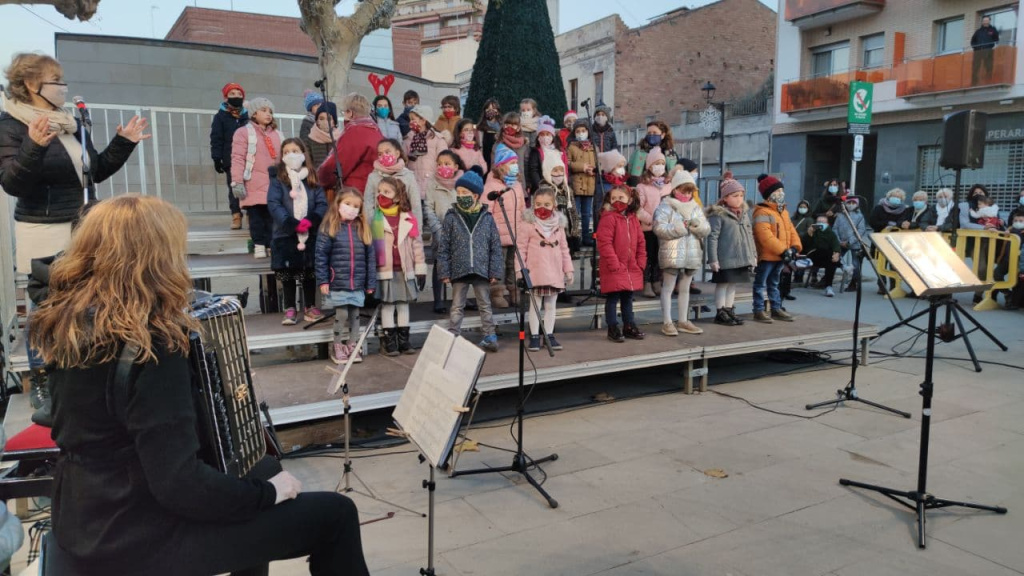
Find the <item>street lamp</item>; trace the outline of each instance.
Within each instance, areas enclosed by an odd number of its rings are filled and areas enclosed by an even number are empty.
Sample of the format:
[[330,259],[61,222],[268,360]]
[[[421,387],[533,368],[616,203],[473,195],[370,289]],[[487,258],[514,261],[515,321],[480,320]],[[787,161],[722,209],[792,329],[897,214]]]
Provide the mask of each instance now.
[[716,87],[709,79],[702,88],[706,102],[711,106],[717,109],[719,113],[719,127],[718,136],[720,141],[719,158],[720,176],[724,178],[725,170],[724,150],[725,140],[725,114],[726,102],[713,102]]

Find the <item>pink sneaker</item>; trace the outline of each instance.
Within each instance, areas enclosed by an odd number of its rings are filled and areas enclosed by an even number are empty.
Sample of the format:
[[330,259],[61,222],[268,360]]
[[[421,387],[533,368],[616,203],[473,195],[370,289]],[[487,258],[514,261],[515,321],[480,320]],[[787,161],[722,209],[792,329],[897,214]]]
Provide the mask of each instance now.
[[332,346],[332,350],[331,359],[335,364],[340,365],[346,363],[349,358],[349,354],[348,345],[340,343],[334,343]]
[[359,363],[363,362],[363,358],[361,353],[361,349],[355,344],[348,344],[347,347],[350,357],[354,357],[353,363]]
[[319,308],[316,307],[306,308],[304,315],[304,320],[307,322],[314,322],[323,319],[324,315]]
[[282,325],[288,326],[297,325],[297,314],[295,308],[288,308],[285,312],[284,318],[282,320]]

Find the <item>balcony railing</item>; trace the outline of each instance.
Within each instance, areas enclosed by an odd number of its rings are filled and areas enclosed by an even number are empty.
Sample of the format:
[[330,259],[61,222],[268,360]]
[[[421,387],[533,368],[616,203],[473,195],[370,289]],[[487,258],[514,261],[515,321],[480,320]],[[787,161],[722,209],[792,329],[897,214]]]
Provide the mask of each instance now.
[[802,28],[823,26],[866,16],[877,13],[885,8],[885,0],[785,0],[785,19]]
[[1015,80],[1016,46],[1003,45],[987,51],[973,51],[967,50],[956,53],[930,56],[907,60],[894,66],[895,76],[897,81],[896,92],[897,96],[904,98],[920,95],[967,90],[978,88],[1012,85]]
[[479,23],[472,23],[463,25],[443,27],[438,29],[423,29],[423,39],[433,39],[457,37],[471,37],[476,33],[482,33],[482,29],[483,25]]
[[785,113],[837,106],[845,106],[849,98],[849,86],[851,81],[863,81],[877,83],[892,79],[892,67],[879,67],[870,69],[856,70],[828,76],[822,76],[796,80],[782,85],[781,102],[781,111]]

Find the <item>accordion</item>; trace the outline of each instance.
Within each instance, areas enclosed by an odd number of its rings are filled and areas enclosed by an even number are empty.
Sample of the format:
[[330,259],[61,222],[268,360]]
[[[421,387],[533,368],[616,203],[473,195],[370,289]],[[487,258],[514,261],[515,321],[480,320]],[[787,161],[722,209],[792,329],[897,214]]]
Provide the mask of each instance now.
[[242,305],[235,298],[207,295],[196,299],[191,306],[191,315],[199,321],[201,330],[190,334],[190,361],[192,372],[193,395],[196,401],[198,429],[201,448],[200,456],[205,462],[227,474],[239,477],[247,475],[267,455],[267,444],[253,385]]

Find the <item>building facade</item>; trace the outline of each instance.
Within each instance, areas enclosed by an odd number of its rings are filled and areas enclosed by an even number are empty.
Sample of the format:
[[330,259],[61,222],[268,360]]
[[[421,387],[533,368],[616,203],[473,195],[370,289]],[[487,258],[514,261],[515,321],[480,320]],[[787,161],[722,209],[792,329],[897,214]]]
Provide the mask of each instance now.
[[[806,199],[820,197],[824,180],[834,178],[849,181],[852,167],[852,136],[847,135],[847,107],[850,81],[873,82],[872,126],[865,140],[864,158],[857,168],[857,193],[874,201],[893,187],[931,192],[954,184],[954,173],[939,166],[945,114],[971,108],[988,114],[984,168],[963,171],[963,184],[982,183],[994,193],[1000,205],[1016,204],[1016,193],[1024,187],[1024,64],[1016,32],[1023,24],[1020,3],[1003,0],[779,0],[772,168],[784,176],[788,191]],[[989,51],[973,51],[970,40],[986,16],[999,33],[999,44]]]

